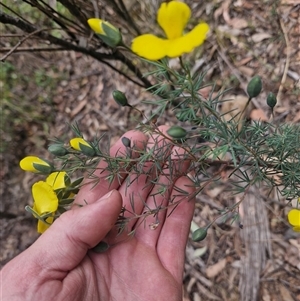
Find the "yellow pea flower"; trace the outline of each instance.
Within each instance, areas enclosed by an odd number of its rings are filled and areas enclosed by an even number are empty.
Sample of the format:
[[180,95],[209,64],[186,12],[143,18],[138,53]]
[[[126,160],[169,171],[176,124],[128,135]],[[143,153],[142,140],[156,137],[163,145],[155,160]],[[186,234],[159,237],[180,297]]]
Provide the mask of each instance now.
[[95,154],[95,150],[94,149],[89,142],[88,142],[82,138],[78,137],[70,140],[70,144],[72,148],[83,153],[84,154],[88,156],[92,156]]
[[62,171],[58,172],[54,172],[49,175],[46,180],[46,183],[50,185],[54,190],[61,189],[66,187],[66,180],[68,180],[68,176],[66,172],[65,171]]
[[295,208],[291,210],[290,210],[288,214],[288,219],[289,223],[293,226],[293,230],[296,232],[300,232],[300,209]]
[[20,161],[20,167],[25,171],[27,171],[37,173],[49,174],[53,170],[53,166],[49,163],[44,160],[39,158],[40,157],[32,156],[27,156]]
[[92,18],[87,21],[92,30],[101,38],[104,43],[111,47],[115,47],[121,44],[122,42],[122,37],[120,31],[114,26],[110,23],[101,19],[93,18]]
[[132,42],[131,48],[133,52],[140,56],[150,60],[158,60],[167,56],[172,58],[180,56],[185,53],[189,53],[196,47],[201,45],[204,41],[209,30],[208,24],[204,23],[199,23],[196,27],[186,34],[182,33],[191,15],[191,10],[185,3],[177,1],[171,1],[167,3],[162,3],[158,11],[157,21],[164,31],[166,35],[166,39],[160,38],[152,34],[146,34],[136,37]]
[[40,216],[51,213],[53,215],[46,218],[46,220],[47,224],[40,220],[38,222],[37,230],[40,234],[41,233],[45,232],[49,227],[52,223],[54,219],[54,214],[58,207],[58,199],[56,194],[51,186],[47,183],[43,181],[39,181],[32,186],[32,193],[34,201],[34,203],[33,210]]
[[73,138],[70,140],[70,144],[72,148],[76,150],[81,151],[82,144],[83,145],[87,147],[91,148],[91,145],[85,140],[83,138],[77,137],[78,138]]

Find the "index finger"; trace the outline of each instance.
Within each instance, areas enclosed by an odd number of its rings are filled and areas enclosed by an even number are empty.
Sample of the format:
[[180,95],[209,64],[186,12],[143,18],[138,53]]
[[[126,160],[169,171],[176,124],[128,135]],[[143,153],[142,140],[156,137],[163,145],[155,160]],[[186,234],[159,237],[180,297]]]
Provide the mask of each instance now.
[[[109,164],[110,164],[107,159],[102,159],[98,165],[92,175],[88,176],[84,181],[83,186],[78,193],[74,202],[74,204],[78,204],[85,205],[86,203],[90,204],[94,202],[103,196],[109,191],[114,189],[118,189],[126,177],[128,173],[125,169],[120,166],[117,166],[118,172],[117,176],[114,177],[112,181],[109,181],[109,176],[111,176],[112,172],[110,169]],[[127,137],[131,142],[131,146],[130,150],[132,150],[130,156],[131,159],[136,159],[139,155],[139,151],[145,148],[148,138],[145,134],[136,130],[132,130],[127,132],[111,147],[110,152],[110,157],[126,157],[126,152],[128,155],[128,148],[122,143],[122,138]]]

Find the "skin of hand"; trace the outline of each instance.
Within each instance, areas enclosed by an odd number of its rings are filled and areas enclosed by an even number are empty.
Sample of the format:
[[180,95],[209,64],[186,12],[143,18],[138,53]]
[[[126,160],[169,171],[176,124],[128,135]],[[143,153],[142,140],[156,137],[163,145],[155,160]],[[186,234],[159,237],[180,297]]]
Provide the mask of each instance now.
[[[114,226],[122,207],[131,208],[130,200],[135,199],[135,212],[141,215],[146,208],[156,208],[157,204],[166,205],[170,199],[177,200],[184,197],[171,185],[166,194],[159,193],[161,187],[170,183],[170,178],[164,173],[159,176],[159,184],[146,186],[147,181],[157,173],[150,162],[145,162],[142,168],[148,172],[148,177],[144,175],[129,174],[123,171],[123,183],[116,179],[110,184],[102,178],[110,174],[107,170],[101,173],[102,180],[97,185],[85,184],[77,195],[75,203],[86,204],[81,207],[77,206],[61,215],[45,233],[31,246],[4,266],[1,272],[2,292],[2,301],[26,300],[30,301],[57,300],[69,301],[79,300],[105,300],[155,301],[160,300],[177,301],[182,300],[182,282],[186,244],[194,209],[194,199],[180,202],[176,209],[172,207],[160,211],[155,217],[149,216],[145,219],[132,219],[129,223],[126,231],[116,237]],[[158,145],[157,151],[172,152],[172,159],[185,152],[179,147],[168,148],[164,138],[158,135],[149,137],[139,131],[129,131],[125,135],[138,148],[153,147],[155,138]],[[180,176],[177,171],[177,177],[172,179],[177,188],[185,190],[191,195],[194,191],[191,180],[185,176]],[[119,243],[113,244],[105,253],[97,253],[90,249],[103,240],[109,243],[117,238]],[[120,156],[126,154],[126,148],[120,140],[110,150],[111,156]],[[186,171],[189,165],[188,159],[180,163],[174,163],[173,170]],[[135,235],[129,237],[127,232],[135,229]],[[166,134],[167,126],[162,126],[159,130]],[[105,161],[100,161],[99,168],[107,166]],[[138,153],[134,152],[131,157],[137,157]],[[152,224],[156,224],[156,229],[151,229]],[[130,177],[130,185],[125,181]],[[167,166],[164,170],[170,170]]]

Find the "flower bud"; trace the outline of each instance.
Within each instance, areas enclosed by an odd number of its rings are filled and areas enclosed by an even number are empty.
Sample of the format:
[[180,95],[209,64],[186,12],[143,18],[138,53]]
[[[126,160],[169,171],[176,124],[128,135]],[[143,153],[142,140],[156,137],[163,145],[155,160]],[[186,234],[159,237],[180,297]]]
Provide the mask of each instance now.
[[78,137],[70,140],[70,144],[72,148],[83,153],[84,155],[89,156],[91,157],[95,155],[95,151],[91,144],[87,142],[87,141],[80,137]]
[[197,242],[201,241],[205,239],[207,235],[207,229],[206,227],[204,228],[199,228],[192,233],[192,240],[196,242]]
[[250,81],[248,84],[247,89],[247,91],[249,98],[253,98],[259,95],[262,89],[262,81],[260,76],[254,76]]
[[271,92],[270,92],[267,97],[267,105],[272,109],[276,106],[277,102],[276,96]]
[[167,134],[171,137],[175,139],[182,139],[186,137],[187,133],[187,131],[181,127],[179,126],[172,126],[171,128],[167,130]]
[[60,157],[58,156],[63,156],[67,154],[68,154],[68,150],[65,148],[60,144],[52,144],[48,147],[48,151],[54,155]]
[[88,19],[88,23],[91,28],[99,37],[105,44],[111,47],[115,47],[121,44],[122,42],[122,37],[120,31],[114,26],[110,23],[106,21],[100,19],[94,18]]
[[109,244],[103,241],[100,241],[93,249],[92,247],[92,251],[94,251],[96,253],[102,253],[106,252],[109,248],[111,246],[107,245]]
[[124,93],[118,90],[114,90],[112,94],[114,99],[117,103],[118,104],[121,106],[131,106],[128,103],[127,97],[126,97]]
[[27,156],[20,161],[20,166],[23,170],[35,173],[48,174],[50,174],[54,169],[53,165],[47,161],[35,156]]
[[124,146],[130,148],[131,144],[131,140],[126,137],[122,137],[122,139],[121,140]]

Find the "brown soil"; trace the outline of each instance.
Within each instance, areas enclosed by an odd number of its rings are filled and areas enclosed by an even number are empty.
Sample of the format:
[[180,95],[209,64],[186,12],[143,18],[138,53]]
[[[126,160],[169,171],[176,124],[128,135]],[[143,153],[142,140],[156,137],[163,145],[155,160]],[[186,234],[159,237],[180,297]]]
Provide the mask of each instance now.
[[[38,179],[35,175],[27,174],[19,169],[18,162],[25,155],[33,154],[47,157],[46,147],[48,137],[70,137],[71,133],[67,125],[77,120],[87,139],[101,133],[110,134],[112,143],[125,131],[136,126],[139,117],[127,108],[120,108],[113,100],[111,92],[116,89],[126,92],[132,104],[137,104],[151,96],[105,66],[86,56],[73,52],[45,53],[14,53],[7,60],[13,64],[18,72],[32,78],[34,70],[42,65],[48,71],[47,76],[52,77],[65,74],[64,78],[59,80],[51,93],[45,87],[39,88],[33,85],[14,87],[13,98],[25,93],[34,102],[41,103],[39,96],[51,97],[50,103],[43,103],[41,111],[46,116],[52,115],[50,123],[35,122],[33,119],[24,121],[24,125],[15,129],[13,137],[5,137],[9,147],[1,156],[1,209],[0,213],[1,229],[1,266],[6,263],[25,249],[37,239],[36,222],[24,209],[26,204],[31,204],[30,185]],[[196,52],[195,70],[207,70],[206,81],[217,81],[216,90],[232,87],[231,95],[243,95],[248,80],[254,75],[258,74],[262,76],[265,90],[255,100],[253,109],[250,113],[251,119],[264,118],[268,115],[265,103],[267,93],[271,91],[278,95],[279,103],[275,110],[276,120],[280,122],[300,123],[300,6],[297,0],[265,1],[228,0],[222,1],[218,0],[207,3],[194,3],[194,17],[205,19],[211,26],[211,34],[201,51]],[[249,256],[250,245],[257,242],[245,240],[245,232],[236,225],[216,223],[205,240],[199,243],[188,242],[186,257],[183,300],[255,300],[241,294],[243,288],[250,294],[245,288],[243,268]],[[258,300],[283,301],[300,300],[300,237],[293,233],[286,222],[287,208],[283,209],[284,200],[256,195],[256,200],[262,204],[263,219],[267,225],[257,225],[247,217],[247,207],[244,207],[244,228],[265,230],[265,242],[257,244],[257,252],[265,253],[265,258],[251,257],[259,266],[257,290]],[[202,226],[218,215],[219,210],[238,201],[238,197],[225,191],[226,183],[221,183],[216,187],[208,187],[198,198],[194,220],[198,226]],[[172,124],[176,122],[172,112],[168,112],[158,123]],[[142,104],[145,114],[149,113],[150,108]],[[52,72],[54,65],[57,71]],[[251,199],[247,204],[251,207]]]

